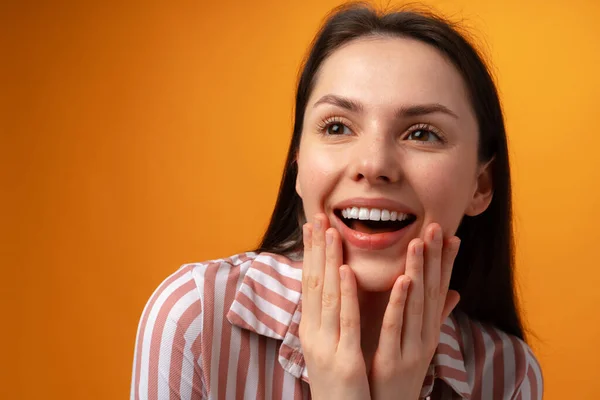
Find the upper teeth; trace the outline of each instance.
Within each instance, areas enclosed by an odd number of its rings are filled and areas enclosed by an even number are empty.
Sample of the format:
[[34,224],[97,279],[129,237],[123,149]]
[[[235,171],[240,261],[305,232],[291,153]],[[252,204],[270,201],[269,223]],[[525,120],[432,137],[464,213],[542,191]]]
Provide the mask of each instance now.
[[378,221],[402,221],[408,218],[410,214],[399,213],[396,211],[391,211],[384,209],[357,207],[350,207],[342,210],[342,215],[344,218],[351,219],[367,220]]

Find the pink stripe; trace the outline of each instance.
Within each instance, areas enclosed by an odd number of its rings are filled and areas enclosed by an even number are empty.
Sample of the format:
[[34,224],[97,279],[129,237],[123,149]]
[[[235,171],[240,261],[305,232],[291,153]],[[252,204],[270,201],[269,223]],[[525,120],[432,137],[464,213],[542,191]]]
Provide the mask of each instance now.
[[265,274],[270,276],[282,285],[288,289],[301,293],[302,284],[300,280],[293,279],[285,276],[281,274],[271,266],[257,261],[252,263],[252,268],[259,270]]
[[212,383],[211,381],[212,361],[212,341],[214,329],[215,294],[215,287],[216,275],[220,265],[220,263],[214,263],[206,267],[204,275],[204,299],[203,322],[203,332],[202,337],[208,339],[208,340],[202,351],[203,369],[206,373],[204,374],[207,393],[210,395]]
[[245,390],[246,382],[250,361],[250,332],[246,330],[240,330],[241,339],[241,343],[239,356],[237,368],[237,376],[236,399],[243,399]]
[[493,345],[493,396],[494,400],[500,400],[504,399],[504,390],[505,386],[504,367],[503,341],[493,327],[491,327],[485,331],[492,337]]
[[153,308],[156,301],[165,289],[172,283],[191,270],[192,266],[191,265],[182,268],[169,277],[159,286],[150,299],[146,307],[146,309],[142,317],[140,322],[139,335],[137,339],[137,343],[136,354],[137,360],[135,368],[135,380],[133,397],[138,400],[139,400],[139,387],[141,366],[142,354],[142,347],[144,339],[144,334],[150,313]]
[[[176,400],[181,398],[180,390],[184,358],[184,348],[185,344],[183,340],[179,347],[174,342],[171,355],[171,362],[169,376],[170,398]],[[175,333],[175,341],[178,338],[183,338],[190,325],[195,319],[201,315],[201,301],[197,300],[189,306],[180,318]],[[194,354],[194,361],[201,355],[199,354]]]
[[526,372],[526,363],[525,354],[522,347],[521,342],[517,338],[512,335],[507,335],[511,341],[514,350],[515,366],[515,389],[519,389],[524,380]]
[[302,381],[300,380],[294,380],[294,400],[303,400],[303,390]]
[[[221,343],[219,367],[219,388],[222,388],[218,394],[219,399],[226,399],[226,393],[229,365],[229,358],[231,345],[232,325],[225,316],[222,317],[221,338]],[[240,273],[240,267],[229,269],[225,291],[224,302],[225,305],[229,305],[233,302]],[[224,309],[225,315],[227,312],[229,307],[225,306]]]
[[289,266],[295,269],[302,269],[302,262],[300,261],[293,261],[286,257],[278,254],[270,253],[261,253],[261,257],[266,256],[273,259],[279,263],[282,264]]
[[259,321],[275,332],[279,335],[283,337],[287,330],[287,326],[274,319],[274,318],[257,307],[243,292],[239,292],[236,300],[256,316]]
[[437,353],[440,354],[446,355],[462,363],[463,361],[462,353],[459,351],[453,348],[449,345],[445,343],[440,343],[437,349]]
[[465,372],[445,365],[437,365],[435,368],[437,376],[447,378],[453,379],[458,381],[466,383],[467,381],[467,376]]
[[263,336],[259,336],[258,343],[258,355],[257,353],[258,361],[258,381],[256,399],[266,399],[265,395],[266,379],[265,375],[266,371],[266,343],[267,337]]
[[165,301],[158,312],[154,326],[150,345],[149,364],[150,368],[148,382],[148,398],[158,398],[158,391],[160,352],[161,342],[164,332],[164,326],[174,305],[186,294],[197,287],[194,280],[190,280],[176,289]]
[[475,369],[475,373],[474,384],[472,390],[472,399],[483,399],[483,394],[482,382],[483,378],[483,370],[485,359],[486,350],[482,332],[475,322],[469,320],[473,340]]
[[252,290],[258,295],[270,303],[286,311],[291,314],[295,311],[297,304],[291,301],[277,293],[268,288],[258,281],[253,279],[249,279],[252,283]]
[[283,400],[283,392],[284,376],[285,372],[281,365],[277,359],[277,355],[279,352],[281,342],[277,340],[277,344],[275,352],[276,355],[274,364],[273,379],[273,384],[272,391],[273,389],[272,398],[274,400]]

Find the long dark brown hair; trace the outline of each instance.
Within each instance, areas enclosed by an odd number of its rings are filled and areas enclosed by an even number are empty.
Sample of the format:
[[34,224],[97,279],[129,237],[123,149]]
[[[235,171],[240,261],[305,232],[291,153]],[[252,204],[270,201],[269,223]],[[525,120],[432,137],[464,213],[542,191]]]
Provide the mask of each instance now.
[[300,142],[306,105],[315,83],[315,77],[323,61],[338,48],[348,42],[365,36],[389,36],[415,39],[434,47],[448,58],[460,72],[466,84],[479,129],[478,157],[480,164],[494,159],[491,170],[494,192],[493,198],[487,210],[475,217],[464,216],[456,234],[461,240],[461,247],[454,266],[450,287],[460,293],[462,299],[457,307],[471,318],[494,326],[524,340],[524,331],[517,307],[513,278],[514,261],[510,173],[506,133],[501,105],[494,81],[482,57],[476,49],[454,24],[428,11],[403,10],[394,12],[379,12],[366,3],[351,3],[335,9],[326,20],[314,40],[300,74],[295,101],[295,119],[292,137],[276,203],[269,225],[257,250],[285,254],[302,250],[301,222],[304,214],[302,202],[295,190],[297,172],[296,157]]

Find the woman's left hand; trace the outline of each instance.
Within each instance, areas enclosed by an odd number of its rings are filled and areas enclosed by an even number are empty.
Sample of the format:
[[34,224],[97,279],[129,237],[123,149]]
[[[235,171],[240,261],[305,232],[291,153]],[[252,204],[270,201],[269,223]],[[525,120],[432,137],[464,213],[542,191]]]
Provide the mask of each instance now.
[[439,341],[441,325],[458,303],[460,297],[457,291],[448,290],[452,268],[461,241],[456,236],[444,242],[441,227],[437,224],[430,224],[426,230],[424,240],[418,239],[412,240],[407,249],[405,274],[400,276],[393,286],[383,320],[377,349],[375,353],[369,379],[372,399],[415,400],[419,398],[423,383]]

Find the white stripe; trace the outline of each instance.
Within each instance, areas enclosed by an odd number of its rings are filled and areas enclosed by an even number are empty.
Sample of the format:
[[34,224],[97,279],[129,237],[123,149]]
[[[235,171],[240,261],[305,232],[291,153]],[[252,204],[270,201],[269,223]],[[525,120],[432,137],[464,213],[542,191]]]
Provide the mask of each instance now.
[[292,399],[295,392],[295,385],[297,381],[295,377],[291,374],[286,371],[285,370],[283,377],[283,389],[282,398],[287,400],[288,399]]
[[240,287],[240,291],[246,295],[250,299],[252,299],[254,304],[262,311],[279,322],[284,325],[288,325],[293,315],[291,314],[272,303],[263,298],[255,292],[248,285],[244,284]]
[[258,367],[259,363],[258,356],[258,335],[250,334],[249,347],[250,345],[250,357],[247,375],[246,380],[246,384],[244,392],[244,399],[255,399],[257,394],[258,380]]
[[[238,302],[234,301],[235,310],[236,314],[239,311],[238,315],[249,325],[253,327],[258,333],[278,339],[283,339],[282,336],[275,332],[261,321],[249,310],[245,306]],[[234,308],[232,305],[232,312]]]
[[130,394],[130,400],[134,400],[135,389],[136,377],[136,369],[138,357],[139,355],[137,350],[140,339],[140,332],[143,318],[146,313],[148,307],[150,302],[150,299],[145,305],[140,318],[137,329],[136,334],[135,348],[134,354],[133,365],[131,385]]
[[453,337],[446,333],[442,332],[440,332],[440,343],[443,343],[447,345],[453,349],[460,352],[460,347],[458,343]]
[[527,376],[527,371],[526,369],[524,378],[521,385],[518,393],[522,393],[521,394],[523,400],[535,400],[531,398],[530,382]]
[[494,371],[493,360],[494,344],[492,339],[485,329],[478,324],[475,325],[480,328],[483,339],[485,349],[484,354],[482,377],[481,387],[482,389],[482,399],[493,399],[494,379]]
[[267,339],[266,342],[265,372],[265,385],[266,383],[265,392],[265,399],[272,399],[273,389],[273,380],[275,363],[276,357],[277,359],[276,344],[277,343],[275,340]]
[[197,299],[197,292],[195,288],[182,296],[173,306],[167,316],[161,337],[158,364],[159,377],[158,382],[158,399],[168,398],[170,393],[168,380],[171,367],[171,358],[175,337],[175,333],[177,329],[177,324],[181,316]]
[[301,293],[297,291],[289,289],[285,286],[278,280],[259,270],[254,268],[248,272],[248,276],[269,289],[274,292],[293,302],[297,302],[299,300]]
[[436,359],[436,363],[443,366],[447,366],[455,369],[461,371],[464,369],[464,365],[462,361],[456,359],[446,354],[439,353],[435,355]]
[[532,369],[534,373],[535,379],[535,383],[528,380],[531,386],[536,384],[538,397],[533,400],[541,400],[543,395],[543,377],[541,369],[539,364],[537,360],[533,354],[530,348],[525,344],[523,345],[527,347],[525,350],[527,358],[527,362],[528,368]]
[[191,399],[193,390],[193,381],[195,372],[194,367],[197,361],[192,352],[192,345],[201,334],[201,330],[200,328],[202,320],[202,315],[198,315],[192,322],[184,334],[185,344],[183,351],[183,361],[181,373],[180,392],[180,399]]
[[[236,400],[235,399],[237,388],[237,368],[239,361],[239,356],[241,349],[241,330],[236,326],[232,325],[232,328],[230,338],[230,348],[228,366],[227,376],[226,399]],[[249,264],[242,268],[241,269],[236,286],[237,289],[242,281]]]
[[223,319],[224,314],[225,292],[227,281],[231,268],[230,264],[224,262],[219,265],[215,278],[215,282],[211,283],[214,288],[214,312],[213,329],[212,346],[210,373],[210,394],[212,398],[218,399],[219,384],[219,369],[221,342]]
[[[143,337],[139,386],[139,394],[140,400],[144,400],[148,398],[148,385],[150,361],[149,363],[150,348],[154,325],[159,312],[167,298],[178,288],[187,283],[190,279],[190,273],[184,273],[183,275],[175,280],[164,289],[158,297],[151,310],[150,311]],[[178,270],[175,274],[176,274],[180,271]],[[156,289],[159,290],[160,286]]]
[[262,255],[257,257],[256,256],[256,261],[270,266],[283,276],[294,279],[301,282],[302,278],[302,269],[298,268],[294,268],[287,264],[278,261],[274,258],[270,256]]

